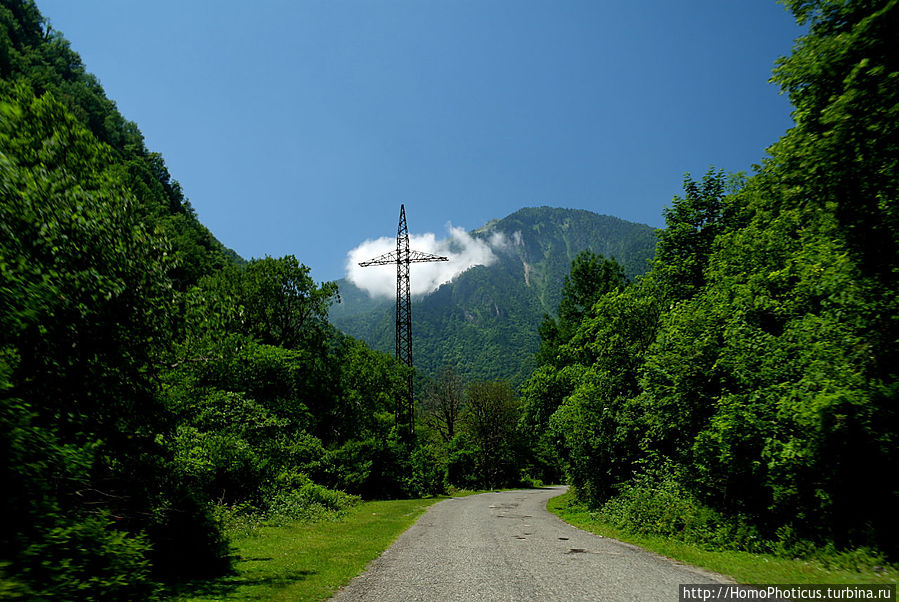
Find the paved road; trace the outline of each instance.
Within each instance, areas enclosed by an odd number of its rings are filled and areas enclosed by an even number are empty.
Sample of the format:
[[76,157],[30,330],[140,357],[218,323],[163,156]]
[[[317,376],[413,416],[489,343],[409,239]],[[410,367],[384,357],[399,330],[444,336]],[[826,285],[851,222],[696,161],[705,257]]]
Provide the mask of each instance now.
[[683,565],[633,546],[573,528],[545,510],[546,500],[564,492],[564,487],[491,493],[442,501],[433,506],[361,575],[336,594],[335,599],[342,602],[361,600],[382,601],[457,601],[599,600],[677,601],[678,585],[684,583],[727,583],[726,577]]

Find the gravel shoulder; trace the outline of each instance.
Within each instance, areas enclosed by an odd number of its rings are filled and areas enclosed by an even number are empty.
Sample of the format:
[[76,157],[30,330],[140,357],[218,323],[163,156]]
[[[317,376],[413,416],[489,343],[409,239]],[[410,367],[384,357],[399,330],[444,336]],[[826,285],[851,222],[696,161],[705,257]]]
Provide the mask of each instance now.
[[382,601],[481,600],[677,600],[679,583],[733,583],[728,577],[684,565],[629,544],[583,531],[565,523],[545,509],[547,500],[566,491],[564,487],[498,492],[445,500],[433,506],[361,575],[337,592],[334,599],[341,601],[374,600]]

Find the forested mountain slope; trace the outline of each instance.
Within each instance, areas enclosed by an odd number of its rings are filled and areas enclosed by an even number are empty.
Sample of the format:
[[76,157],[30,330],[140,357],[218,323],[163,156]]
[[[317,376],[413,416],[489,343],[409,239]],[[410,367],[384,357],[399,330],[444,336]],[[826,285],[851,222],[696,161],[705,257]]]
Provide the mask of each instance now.
[[[492,246],[496,260],[489,265],[476,266],[464,272],[432,293],[413,300],[413,331],[416,368],[422,374],[435,374],[442,366],[450,365],[466,377],[485,380],[506,379],[518,384],[534,369],[533,358],[539,344],[538,328],[545,314],[554,314],[560,299],[562,284],[577,253],[586,249],[620,261],[631,278],[646,271],[655,246],[654,232],[650,227],[583,210],[538,207],[522,209],[500,220],[495,220],[470,234],[484,241],[503,241]],[[344,332],[367,342],[376,349],[389,352],[394,348],[394,300],[370,298],[346,280],[338,282],[343,303],[331,307],[331,320]]]
[[[243,261],[224,248],[199,221],[159,155],[147,151],[137,125],[125,121],[60,33],[51,30],[31,0],[2,0],[0,7],[0,457],[0,483],[0,597],[64,600],[139,600],[151,598],[164,584],[227,572],[232,562],[226,526],[232,520],[305,520],[336,516],[359,499],[355,496],[408,496],[443,490],[442,475],[413,477],[410,443],[396,438],[393,409],[407,379],[395,360],[337,332],[327,321],[327,307],[337,292],[333,283],[314,284],[307,268],[292,256]],[[434,464],[421,452],[420,467]]]
[[72,50],[68,41],[45,22],[34,3],[15,0],[4,0],[0,5],[0,95],[9,96],[18,84],[24,84],[38,97],[48,92],[100,142],[106,144],[113,156],[123,183],[134,193],[139,205],[135,208],[143,221],[151,222],[162,231],[170,242],[176,260],[170,268],[172,281],[180,290],[196,283],[200,277],[228,264],[242,261],[234,252],[226,248],[201,224],[177,181],[172,178],[161,155],[147,149],[142,134],[135,123],[127,120],[119,113],[114,102],[107,97],[96,77],[87,72],[78,54]]

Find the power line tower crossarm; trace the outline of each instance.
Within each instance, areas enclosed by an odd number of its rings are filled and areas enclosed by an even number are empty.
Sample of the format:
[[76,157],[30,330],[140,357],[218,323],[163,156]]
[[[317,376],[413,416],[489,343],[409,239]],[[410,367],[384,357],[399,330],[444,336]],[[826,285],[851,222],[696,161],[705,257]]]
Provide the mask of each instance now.
[[[418,251],[410,250],[409,238],[404,206],[401,203],[396,250],[358,264],[362,267],[396,264],[397,268],[396,317],[396,359],[413,368],[411,301],[410,264],[429,262],[448,261],[448,258]],[[410,435],[414,432],[413,378],[411,372],[407,378],[407,387],[405,403],[398,399],[396,404],[395,415],[397,426],[406,423]]]

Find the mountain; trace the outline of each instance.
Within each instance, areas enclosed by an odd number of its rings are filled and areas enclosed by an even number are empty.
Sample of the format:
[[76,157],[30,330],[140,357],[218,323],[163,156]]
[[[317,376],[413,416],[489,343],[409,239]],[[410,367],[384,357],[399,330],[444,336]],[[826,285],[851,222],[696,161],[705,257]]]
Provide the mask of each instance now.
[[[651,227],[583,210],[541,207],[522,209],[500,220],[494,220],[469,234],[490,244],[497,259],[489,265],[476,266],[462,273],[432,293],[413,300],[413,350],[418,374],[434,374],[444,365],[451,365],[466,378],[489,380],[505,379],[519,385],[534,368],[533,358],[539,344],[538,327],[545,314],[554,314],[559,303],[562,283],[576,254],[585,249],[619,260],[631,278],[645,272],[655,247],[655,234]],[[349,335],[363,340],[376,349],[393,353],[395,346],[395,299],[371,297],[348,281],[340,280],[341,304],[333,306],[329,317],[335,325]]]
[[87,71],[81,59],[61,33],[52,28],[32,1],[2,0],[0,4],[0,102],[18,104],[48,95],[54,99],[102,144],[108,160],[134,198],[131,209],[143,222],[164,235],[171,246],[170,256],[174,259],[167,273],[176,289],[185,290],[202,278],[227,265],[245,263],[237,253],[226,247],[201,223],[180,185],[170,174],[161,155],[149,150],[136,123],[126,120],[106,94],[98,79]]

